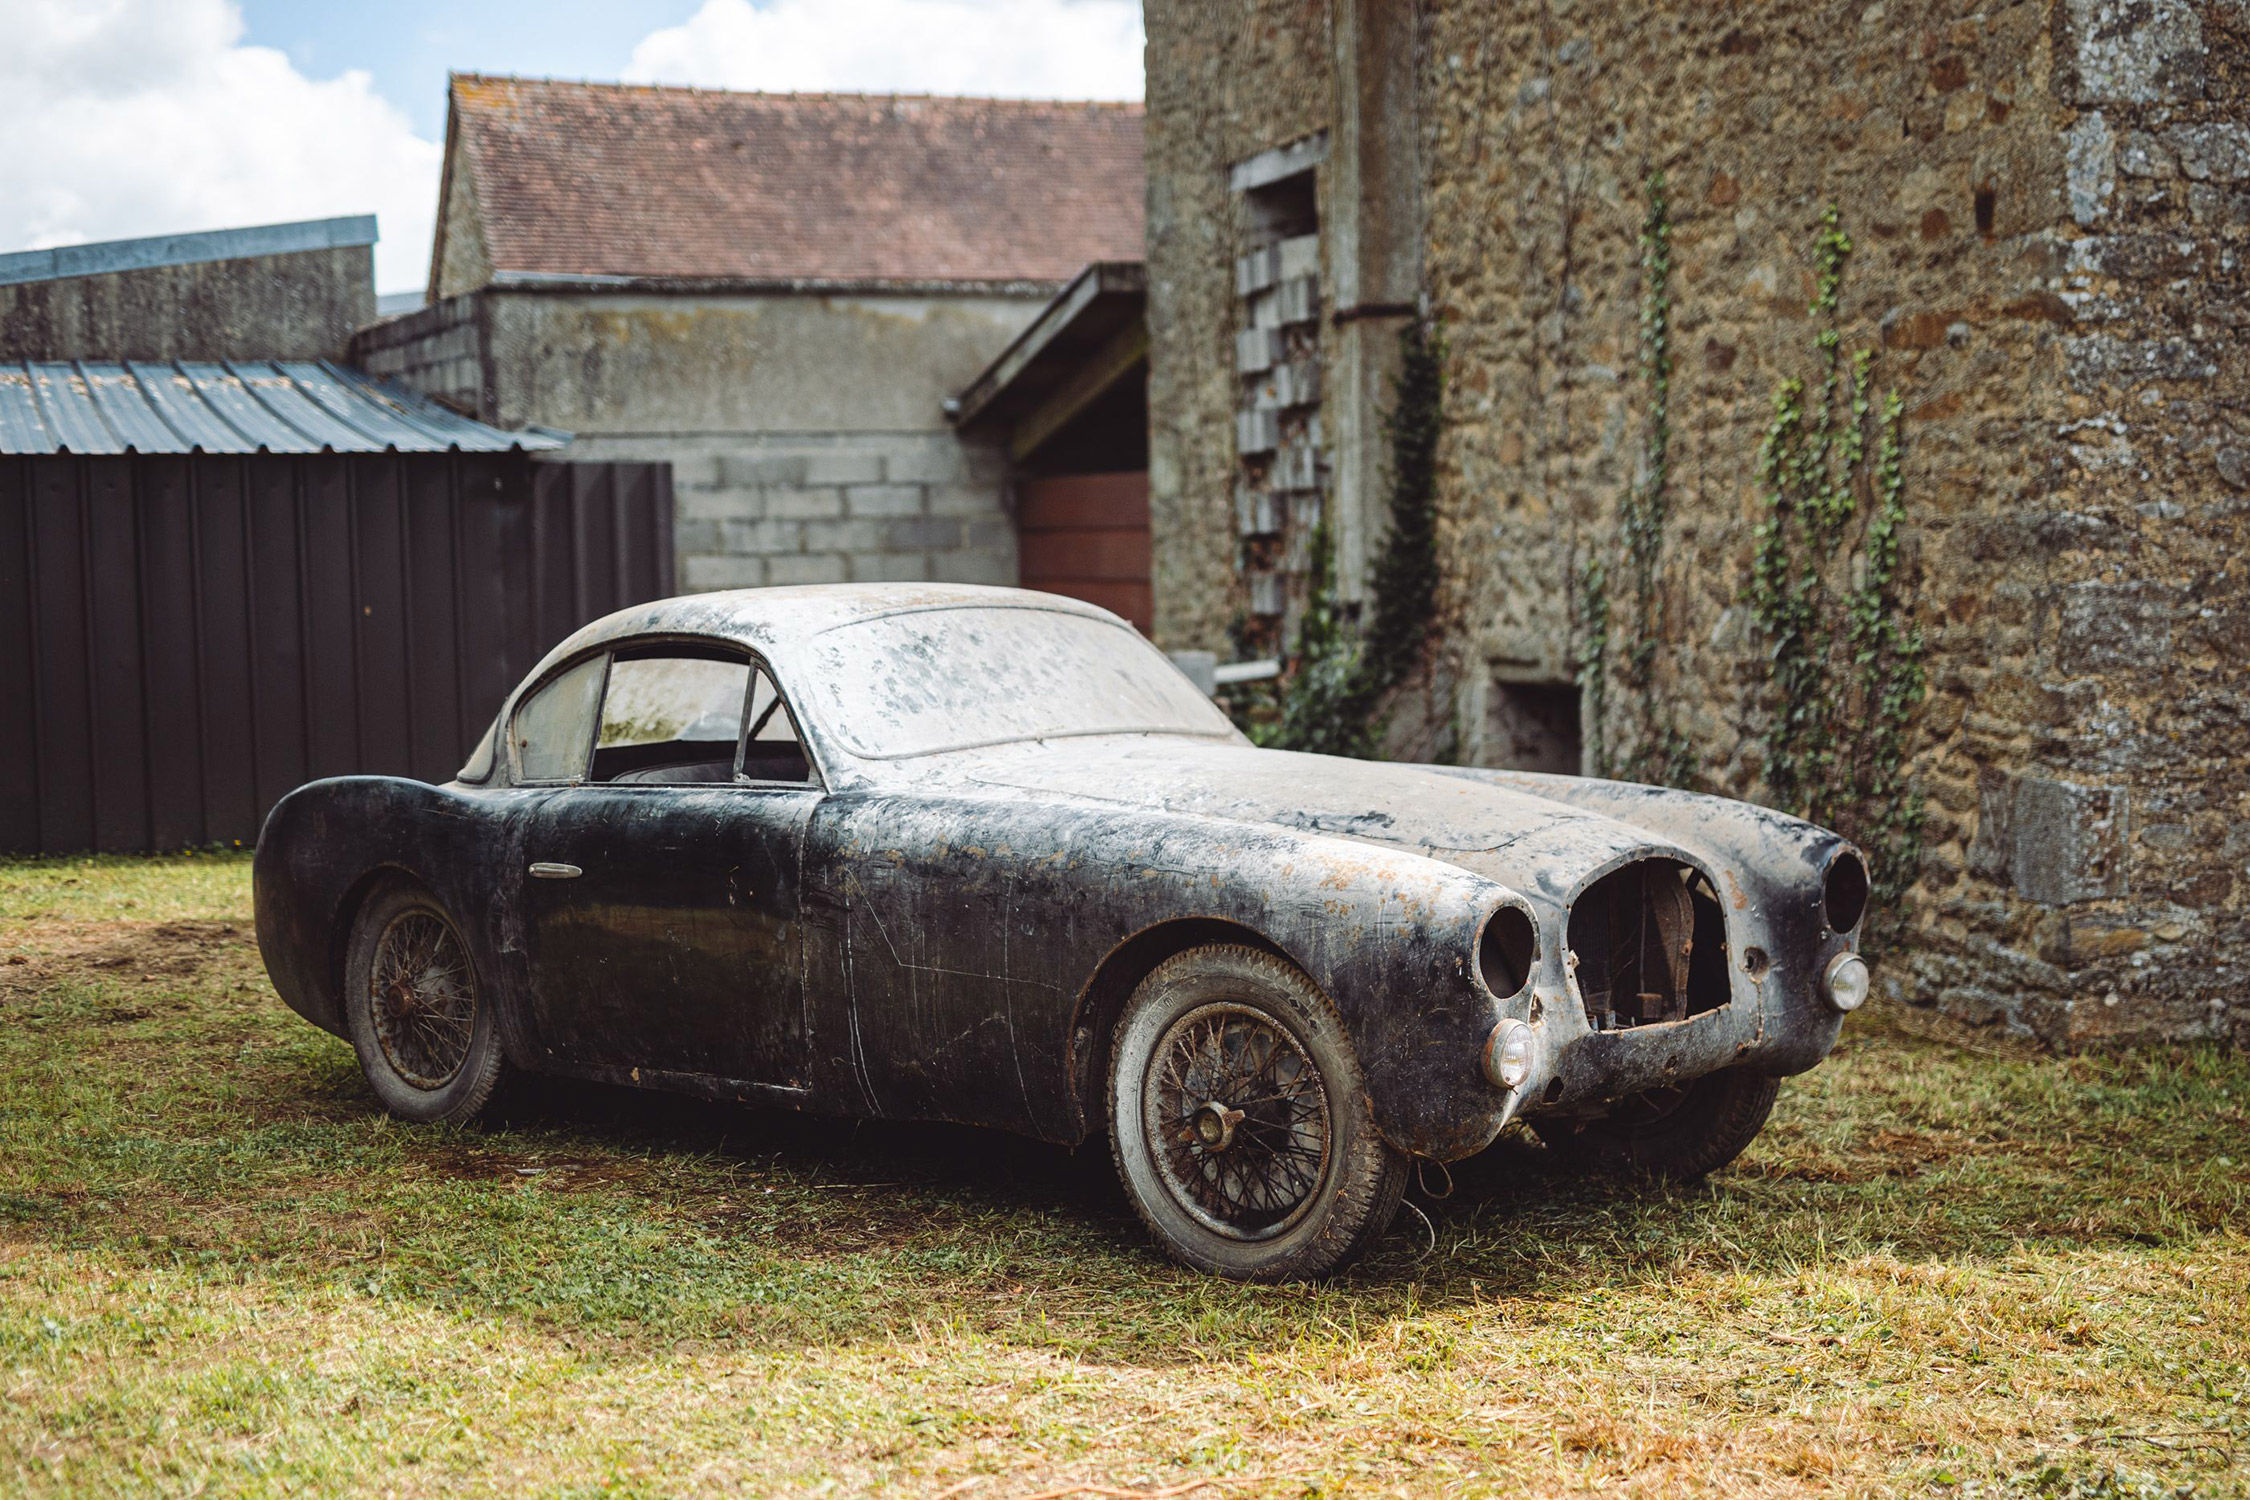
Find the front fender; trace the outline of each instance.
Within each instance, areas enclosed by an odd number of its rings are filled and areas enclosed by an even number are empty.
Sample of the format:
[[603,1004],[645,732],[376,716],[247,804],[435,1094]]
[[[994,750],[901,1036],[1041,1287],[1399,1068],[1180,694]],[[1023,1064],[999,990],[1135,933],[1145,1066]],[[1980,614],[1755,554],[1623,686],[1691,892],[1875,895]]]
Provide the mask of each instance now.
[[[848,891],[860,1053],[829,1047],[839,1079],[851,1073],[879,1113],[927,1113],[984,1124],[1014,1123],[1055,1140],[1081,1139],[1089,1113],[1077,1092],[1077,1034],[1103,960],[1140,934],[1165,924],[1204,920],[1257,934],[1297,964],[1333,1001],[1359,1054],[1377,1127],[1399,1149],[1450,1159],[1482,1147],[1499,1129],[1506,1097],[1483,1079],[1480,1052],[1503,1008],[1476,976],[1476,942],[1484,919],[1502,903],[1526,904],[1500,882],[1419,855],[1354,840],[1187,813],[1143,812],[1044,797],[834,797],[817,825],[821,881]],[[949,1090],[885,1064],[894,1057],[976,1059],[974,1090]]]

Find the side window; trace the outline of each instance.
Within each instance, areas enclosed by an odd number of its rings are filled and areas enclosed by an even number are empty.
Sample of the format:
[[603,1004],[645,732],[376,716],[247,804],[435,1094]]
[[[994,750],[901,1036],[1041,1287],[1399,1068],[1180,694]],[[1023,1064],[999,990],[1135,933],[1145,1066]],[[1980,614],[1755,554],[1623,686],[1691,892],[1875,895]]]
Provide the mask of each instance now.
[[510,722],[509,739],[515,779],[520,782],[564,782],[582,779],[593,734],[595,710],[608,658],[597,655],[562,672],[519,704]]
[[593,780],[626,783],[691,784],[731,782],[752,668],[746,660],[658,654],[620,655],[613,664],[604,696],[592,770]]
[[742,773],[748,780],[802,783],[811,780],[810,766],[789,712],[767,672],[761,667],[754,673],[747,716],[748,734],[744,747]]

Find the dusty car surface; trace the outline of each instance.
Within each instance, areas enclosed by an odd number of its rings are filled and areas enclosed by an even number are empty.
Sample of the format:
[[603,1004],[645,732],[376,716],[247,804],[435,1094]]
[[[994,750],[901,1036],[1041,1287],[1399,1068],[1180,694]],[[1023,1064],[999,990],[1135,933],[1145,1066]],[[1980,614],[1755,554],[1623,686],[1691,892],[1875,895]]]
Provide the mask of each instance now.
[[1165,658],[1107,611],[1051,595],[992,588],[868,585],[719,592],[628,609],[578,630],[525,678],[454,783],[353,776],[301,787],[271,811],[254,863],[258,941],[278,993],[307,1020],[350,1040],[381,1103],[410,1120],[467,1120],[513,1068],[845,1115],[964,1122],[1074,1144],[1106,1129],[1128,1196],[1163,1246],[1190,1266],[1254,1280],[1320,1275],[1346,1262],[1385,1231],[1416,1158],[1452,1161],[1482,1150],[1515,1117],[1587,1162],[1697,1175],[1733,1159],[1764,1125],[1780,1078],[1818,1063],[1869,986],[1855,943],[1869,891],[1863,859],[1834,833],[1746,804],[1655,788],[1499,771],[1352,761],[1255,749]]

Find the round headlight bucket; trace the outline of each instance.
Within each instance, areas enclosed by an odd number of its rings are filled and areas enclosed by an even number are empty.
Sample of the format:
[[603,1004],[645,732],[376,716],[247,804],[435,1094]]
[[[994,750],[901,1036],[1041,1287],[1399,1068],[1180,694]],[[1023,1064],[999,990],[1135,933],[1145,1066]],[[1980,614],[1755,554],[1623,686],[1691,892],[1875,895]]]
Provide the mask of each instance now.
[[1532,1028],[1522,1020],[1501,1021],[1491,1033],[1484,1051],[1484,1067],[1489,1079],[1499,1087],[1510,1090],[1518,1089],[1530,1076],[1537,1056],[1537,1038]]
[[1866,911],[1871,891],[1869,872],[1866,863],[1856,850],[1846,847],[1836,853],[1828,865],[1823,882],[1823,915],[1830,930],[1840,935],[1857,929]]
[[1849,1013],[1864,1004],[1871,992],[1871,972],[1865,960],[1857,953],[1839,953],[1828,965],[1824,982],[1825,997],[1837,1010]]
[[1496,998],[1506,999],[1519,993],[1529,981],[1537,956],[1537,928],[1530,914],[1522,908],[1510,905],[1497,908],[1487,919],[1478,938],[1478,962],[1481,979]]

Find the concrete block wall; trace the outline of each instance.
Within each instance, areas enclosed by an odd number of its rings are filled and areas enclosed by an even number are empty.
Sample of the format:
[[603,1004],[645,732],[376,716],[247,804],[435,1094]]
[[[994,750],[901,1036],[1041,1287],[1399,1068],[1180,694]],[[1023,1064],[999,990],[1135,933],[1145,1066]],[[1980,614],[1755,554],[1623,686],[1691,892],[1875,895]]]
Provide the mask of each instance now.
[[677,578],[683,591],[850,581],[928,581],[1013,585],[1019,578],[1015,528],[1005,503],[1005,458],[997,448],[969,444],[950,433],[853,432],[611,437],[582,435],[571,454],[583,460],[668,460],[673,466],[676,505]]
[[397,381],[467,415],[490,421],[490,404],[485,391],[485,354],[476,296],[452,297],[409,313],[361,328],[353,337],[349,353],[350,361],[374,376]]
[[996,447],[965,442],[943,421],[943,401],[990,361],[1043,305],[1036,297],[808,297],[791,295],[587,294],[483,288],[362,330],[353,347],[356,363],[506,428],[532,423],[573,433],[569,461],[667,461],[674,473],[677,586],[686,591],[845,581],[928,581],[1012,585],[1018,580],[1016,531],[1006,501],[1006,456]]

